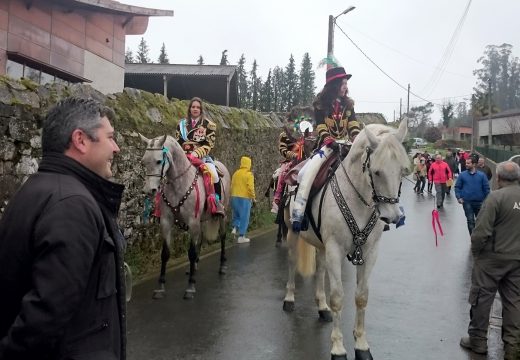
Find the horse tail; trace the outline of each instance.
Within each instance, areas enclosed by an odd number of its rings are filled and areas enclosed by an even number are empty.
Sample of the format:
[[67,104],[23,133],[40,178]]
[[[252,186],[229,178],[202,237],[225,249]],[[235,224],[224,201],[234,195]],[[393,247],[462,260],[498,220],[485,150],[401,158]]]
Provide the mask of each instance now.
[[308,243],[300,237],[298,237],[297,250],[298,255],[297,268],[298,272],[304,277],[308,277],[314,275],[316,268],[316,248]]

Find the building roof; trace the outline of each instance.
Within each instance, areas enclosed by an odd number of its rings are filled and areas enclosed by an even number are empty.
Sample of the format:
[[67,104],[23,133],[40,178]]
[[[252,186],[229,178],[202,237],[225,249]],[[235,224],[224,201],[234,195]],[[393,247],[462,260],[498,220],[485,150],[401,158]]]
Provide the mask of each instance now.
[[94,8],[98,11],[103,11],[113,13],[142,16],[173,16],[174,14],[173,10],[164,10],[141,7],[130,5],[124,4],[117,1],[111,0],[55,0],[57,2],[68,5],[75,5],[79,7],[90,8]]
[[[509,117],[516,116],[520,115],[520,109],[510,109],[512,110],[507,110],[494,114],[492,114],[491,119]],[[485,116],[478,120],[487,120],[488,118],[489,117]]]
[[236,66],[232,65],[200,65],[178,64],[125,64],[125,73],[128,74],[173,75],[208,76],[221,76],[232,77],[236,71]]

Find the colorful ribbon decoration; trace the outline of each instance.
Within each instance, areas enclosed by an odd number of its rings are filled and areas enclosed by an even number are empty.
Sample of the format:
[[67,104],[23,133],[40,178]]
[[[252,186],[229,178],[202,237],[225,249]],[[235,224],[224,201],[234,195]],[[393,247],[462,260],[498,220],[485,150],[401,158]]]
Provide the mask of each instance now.
[[441,236],[444,236],[442,227],[440,222],[439,213],[437,209],[436,211],[435,207],[432,211],[432,227],[434,232],[435,238],[435,243],[437,248],[438,246],[438,239],[436,225],[438,228],[439,232]]

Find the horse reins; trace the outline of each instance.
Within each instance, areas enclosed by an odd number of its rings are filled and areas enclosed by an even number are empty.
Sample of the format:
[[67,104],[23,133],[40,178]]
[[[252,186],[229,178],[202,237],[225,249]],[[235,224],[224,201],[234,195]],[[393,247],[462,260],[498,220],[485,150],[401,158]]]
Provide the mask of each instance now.
[[[180,209],[184,202],[188,197],[197,185],[198,173],[196,170],[194,179],[192,183],[185,194],[176,206],[172,205],[167,198],[161,185],[159,191],[160,192],[163,200],[171,210],[174,216],[174,224],[179,228],[184,231],[188,231],[189,229],[188,225],[179,219],[179,215]],[[146,174],[147,177],[160,177],[161,181],[164,177],[164,169],[167,162],[169,162],[167,154],[170,150],[164,146],[160,148],[146,148],[147,151],[162,151],[163,158],[161,164],[161,174]],[[188,172],[192,165],[191,166],[191,162],[183,172],[169,181],[173,181],[183,176]]]

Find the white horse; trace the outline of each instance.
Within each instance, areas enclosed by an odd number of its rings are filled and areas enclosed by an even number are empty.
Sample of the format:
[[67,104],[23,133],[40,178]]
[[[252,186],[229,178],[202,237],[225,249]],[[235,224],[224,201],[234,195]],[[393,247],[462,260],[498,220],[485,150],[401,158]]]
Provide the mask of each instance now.
[[[153,197],[159,190],[162,199],[160,208],[161,214],[160,222],[163,245],[161,253],[161,271],[159,279],[160,288],[154,291],[154,298],[162,298],[165,294],[165,277],[166,265],[170,255],[171,230],[175,225],[181,229],[189,232],[191,240],[188,255],[190,263],[189,284],[184,295],[185,300],[193,298],[196,291],[195,286],[195,274],[202,241],[214,241],[220,238],[221,246],[221,252],[219,274],[225,274],[227,268],[225,254],[226,222],[223,217],[210,215],[205,209],[206,195],[202,177],[188,159],[178,142],[173,137],[165,135],[149,139],[140,134],[141,140],[147,145],[142,161],[146,170],[146,179],[143,191]],[[223,175],[221,178],[224,208],[228,207],[230,196],[230,176],[228,170],[222,163],[215,161],[215,165],[222,171]]]
[[326,301],[324,281],[326,268],[330,282],[330,307],[332,311],[333,329],[331,335],[332,344],[331,355],[332,359],[347,359],[340,323],[344,294],[341,277],[345,256],[357,267],[357,285],[355,293],[356,314],[354,330],[356,360],[365,360],[372,359],[366,335],[364,322],[368,296],[368,279],[377,257],[378,243],[383,231],[385,223],[397,223],[402,215],[398,205],[402,177],[409,164],[408,156],[402,144],[407,133],[407,121],[403,120],[398,129],[376,124],[368,125],[359,133],[348,154],[337,169],[329,184],[317,194],[311,206],[312,216],[316,223],[321,222],[320,230],[314,231],[312,226],[298,234],[292,231],[289,217],[294,197],[285,209],[284,219],[289,229],[287,239],[289,250],[289,269],[286,295],[284,301],[284,310],[291,312],[294,308],[295,272],[297,264],[300,273],[305,276],[314,274],[317,268],[316,300],[321,319],[330,321],[330,311]]

